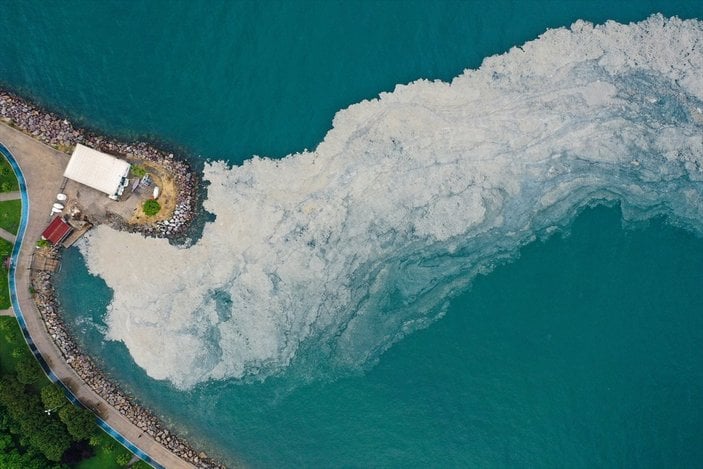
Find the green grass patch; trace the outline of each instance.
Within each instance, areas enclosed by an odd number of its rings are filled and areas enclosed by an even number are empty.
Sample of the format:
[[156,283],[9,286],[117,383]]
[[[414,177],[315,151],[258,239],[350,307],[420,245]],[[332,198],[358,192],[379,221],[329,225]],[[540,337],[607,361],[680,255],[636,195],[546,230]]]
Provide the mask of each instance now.
[[0,371],[4,374],[5,372],[10,373],[14,373],[16,369],[16,365],[20,357],[24,354],[29,352],[22,336],[17,321],[14,317],[0,316]]
[[[133,454],[106,433],[102,432],[91,440],[91,446],[94,446],[95,451],[95,455],[89,459],[84,460],[74,466],[77,469],[121,469],[127,467],[128,462],[133,458]],[[132,469],[151,469],[151,465],[139,460],[129,467]]]
[[7,309],[11,306],[10,300],[8,278],[8,272],[5,266],[5,260],[11,253],[13,244],[4,239],[0,238],[0,309]]
[[9,192],[18,191],[19,187],[18,182],[10,165],[6,158],[2,157],[0,160],[0,192]]
[[9,232],[16,235],[19,227],[21,215],[21,199],[16,200],[0,201],[0,228],[4,229]]
[[[32,355],[25,341],[16,318],[8,316],[0,316],[0,374],[4,375],[17,373],[17,364],[30,358],[33,359]],[[39,370],[38,376],[36,382],[37,389],[50,383],[47,377]]]

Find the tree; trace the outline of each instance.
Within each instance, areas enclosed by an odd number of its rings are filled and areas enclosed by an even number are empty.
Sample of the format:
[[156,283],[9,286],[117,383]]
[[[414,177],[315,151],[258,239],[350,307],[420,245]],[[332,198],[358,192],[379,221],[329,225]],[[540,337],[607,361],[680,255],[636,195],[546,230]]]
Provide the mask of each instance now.
[[23,384],[29,384],[36,383],[41,376],[41,369],[33,356],[28,354],[21,357],[18,361],[16,365],[17,380]]
[[4,469],[43,469],[47,467],[46,460],[41,457],[41,455],[30,452],[21,453],[18,449],[14,449],[6,453],[0,455],[0,466]]
[[44,455],[49,461],[60,462],[66,450],[70,447],[72,442],[63,425],[59,422],[53,421],[49,421],[43,431],[36,432],[31,440],[34,444]]
[[9,427],[11,432],[21,435],[20,443],[26,446],[31,446],[40,452],[50,461],[58,462],[72,443],[71,437],[64,426],[57,418],[47,415],[44,411],[42,403],[37,393],[33,392],[13,377],[4,376],[0,381],[0,405],[4,406],[11,421]]
[[40,392],[42,401],[44,405],[44,408],[48,410],[57,409],[67,404],[68,402],[63,392],[57,385],[53,383],[42,388]]
[[15,447],[15,443],[13,438],[11,434],[2,432],[4,433],[0,433],[0,453],[7,453],[10,449]]
[[8,411],[8,415],[12,414],[10,407],[17,401],[17,396],[22,395],[24,391],[24,386],[11,376],[3,376],[0,380],[0,403],[6,407]]
[[59,410],[59,417],[72,437],[77,441],[84,440],[88,440],[97,432],[97,427],[95,423],[95,417],[89,410],[72,405],[66,405]]

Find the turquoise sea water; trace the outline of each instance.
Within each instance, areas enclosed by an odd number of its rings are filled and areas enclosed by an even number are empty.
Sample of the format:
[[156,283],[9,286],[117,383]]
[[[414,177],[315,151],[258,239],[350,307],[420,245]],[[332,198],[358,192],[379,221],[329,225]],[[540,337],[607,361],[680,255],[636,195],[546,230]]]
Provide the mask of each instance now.
[[86,275],[79,253],[70,249],[63,262],[62,283],[66,288],[92,294],[64,295],[66,310],[81,312],[72,316],[89,349],[100,354],[112,374],[121,378],[133,392],[228,454],[260,467],[301,466],[367,467],[372,466],[532,467],[579,466],[696,466],[703,456],[703,361],[700,350],[703,345],[703,241],[658,220],[646,226],[622,230],[618,208],[599,208],[587,211],[576,220],[570,237],[558,237],[523,248],[520,259],[478,279],[471,290],[454,300],[445,318],[393,346],[373,369],[361,375],[303,384],[287,376],[249,384],[221,383],[199,387],[185,394],[149,379],[132,362],[123,346],[103,340],[99,330],[108,292],[100,279]]
[[[703,458],[703,317],[703,240],[659,220],[623,230],[618,207],[587,209],[574,223],[571,236],[535,242],[522,249],[520,258],[475,281],[470,290],[453,299],[445,317],[391,347],[374,366],[361,373],[306,381],[297,373],[285,373],[262,382],[216,382],[182,392],[147,377],[133,362],[123,344],[103,341],[105,309],[111,295],[104,282],[88,275],[77,250],[67,251],[60,278],[62,302],[81,341],[125,387],[215,455],[261,467],[332,466],[698,466]],[[482,59],[533,38],[549,27],[568,25],[576,19],[629,21],[643,19],[653,12],[703,18],[703,9],[692,2],[419,3],[151,3],[147,5],[102,2],[92,3],[7,4],[1,17],[0,81],[77,120],[107,132],[129,136],[146,135],[188,148],[193,154],[238,163],[254,154],[279,156],[318,144],[337,110],[417,78],[451,79],[465,68],[478,66]]]

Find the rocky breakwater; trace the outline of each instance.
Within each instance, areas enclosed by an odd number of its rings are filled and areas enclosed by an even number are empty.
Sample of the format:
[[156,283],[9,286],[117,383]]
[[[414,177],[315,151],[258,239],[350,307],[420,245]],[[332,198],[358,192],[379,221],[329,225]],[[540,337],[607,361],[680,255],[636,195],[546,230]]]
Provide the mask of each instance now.
[[145,142],[127,143],[101,136],[84,129],[74,127],[70,121],[45,110],[9,92],[0,90],[0,119],[7,124],[58,150],[68,154],[79,143],[106,153],[126,158],[148,161],[160,167],[171,174],[178,189],[175,209],[170,219],[150,224],[129,224],[120,219],[109,220],[109,223],[118,229],[141,233],[146,236],[161,237],[178,237],[184,234],[194,217],[197,203],[197,190],[198,180],[188,164],[184,160],[174,157],[173,153],[167,152]]
[[[42,271],[32,271],[33,298],[48,331],[65,361],[88,386],[108,404],[160,444],[184,460],[199,468],[208,469],[224,469],[224,466],[210,458],[203,452],[196,451],[184,440],[171,432],[147,409],[139,405],[110,381],[88,356],[82,353],[69,333],[61,317],[53,285],[51,273]],[[100,416],[100,404],[83,403],[89,406],[94,406],[93,410]],[[70,387],[71,383],[65,383]]]

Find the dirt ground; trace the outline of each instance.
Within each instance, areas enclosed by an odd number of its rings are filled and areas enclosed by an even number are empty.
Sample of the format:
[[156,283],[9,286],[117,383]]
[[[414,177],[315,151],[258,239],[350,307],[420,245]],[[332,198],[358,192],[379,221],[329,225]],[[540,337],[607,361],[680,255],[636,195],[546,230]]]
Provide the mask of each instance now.
[[[65,213],[70,214],[72,217],[86,219],[93,223],[104,223],[116,217],[129,224],[149,224],[171,218],[175,209],[178,193],[178,189],[170,173],[153,162],[131,159],[130,163],[143,167],[150,176],[153,182],[150,186],[142,185],[133,192],[131,186],[137,176],[130,175],[130,184],[118,202],[110,199],[103,193],[68,179],[63,191],[68,197]],[[155,186],[159,187],[160,193],[157,199],[162,208],[155,216],[147,217],[141,207],[146,200],[153,198],[153,191]]]
[[[133,212],[132,217],[126,220],[130,224],[143,224],[152,223],[170,218],[174,212],[177,200],[178,190],[172,176],[162,168],[151,162],[141,162],[139,165],[145,168],[153,181],[152,186],[141,188],[140,202]],[[160,189],[160,193],[157,200],[161,206],[161,210],[155,215],[150,217],[145,214],[142,209],[143,202],[153,197],[153,187],[157,185]]]

